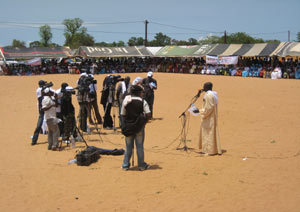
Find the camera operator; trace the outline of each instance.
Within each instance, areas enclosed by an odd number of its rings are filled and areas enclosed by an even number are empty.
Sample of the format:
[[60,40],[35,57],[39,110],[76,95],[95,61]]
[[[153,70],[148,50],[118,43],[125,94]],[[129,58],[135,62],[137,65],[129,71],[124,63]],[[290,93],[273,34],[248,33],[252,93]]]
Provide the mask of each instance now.
[[72,95],[76,93],[75,92],[73,88],[67,85],[69,84],[65,83],[62,83],[61,88],[62,97],[61,98],[61,112],[63,119],[64,125],[63,133],[63,137],[62,139],[68,143],[69,143],[70,136],[73,135],[73,138],[77,138],[76,125],[75,115],[75,111],[74,107],[72,103]]
[[122,103],[124,99],[129,93],[129,89],[131,85],[130,81],[130,77],[128,76],[126,77],[125,77],[124,81],[120,82],[117,88],[117,91],[116,95],[118,103],[119,109],[119,124],[121,128],[122,126],[122,120],[121,111]]
[[42,90],[44,97],[42,101],[42,109],[44,112],[45,117],[48,128],[48,150],[52,149],[54,151],[56,150],[58,146],[58,142],[59,132],[58,124],[61,120],[56,117],[56,108],[57,104],[55,92],[47,86],[46,88]]
[[35,145],[37,142],[39,134],[41,130],[44,118],[44,111],[41,110],[42,105],[42,101],[43,97],[42,92],[41,93],[43,87],[46,83],[46,81],[42,80],[41,79],[38,83],[39,87],[37,88],[36,92],[38,103],[39,116],[36,128],[32,137],[32,141],[31,145]]
[[142,82],[143,88],[144,86],[145,94],[145,99],[149,105],[151,113],[151,120],[153,117],[153,113],[154,95],[154,90],[158,89],[157,88],[157,82],[153,77],[153,71],[152,73],[151,71],[147,73],[147,78],[144,78]]
[[[98,123],[96,124],[102,124],[102,119],[100,114],[99,111],[97,100],[97,81],[95,80],[94,79],[92,74],[89,74],[89,77],[91,77],[91,84],[89,86],[89,114],[88,112],[89,120],[90,124],[94,124],[94,122],[95,121]],[[97,120],[93,121],[92,114],[93,116],[93,111],[92,111],[93,109]]]
[[80,128],[83,132],[87,132],[87,119],[89,110],[88,107],[88,97],[89,91],[88,76],[86,73],[82,73],[77,83],[77,87],[78,91],[77,94],[77,98],[79,105],[80,108],[78,116],[79,118]]
[[113,129],[113,122],[111,114],[110,116],[112,106],[115,100],[115,86],[117,82],[125,80],[119,75],[109,75],[104,79],[103,83],[103,87],[101,99],[100,103],[103,105],[104,111],[104,118],[103,127],[106,129]]
[[[57,118],[61,119],[62,121],[63,119],[61,111],[61,99],[63,95],[62,90],[61,92],[62,88],[62,87],[58,89],[55,92],[57,96],[57,101],[56,114]],[[63,121],[58,124],[60,132],[60,136],[62,136],[63,135],[64,123]],[[63,84],[62,85],[63,87]]]

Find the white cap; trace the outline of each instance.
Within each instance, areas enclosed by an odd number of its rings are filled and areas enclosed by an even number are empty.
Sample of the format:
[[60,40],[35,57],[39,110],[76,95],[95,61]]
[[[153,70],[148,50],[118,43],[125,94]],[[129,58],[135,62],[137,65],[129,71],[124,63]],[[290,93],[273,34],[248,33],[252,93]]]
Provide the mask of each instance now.
[[153,72],[149,71],[147,74],[148,77],[152,77],[153,76]]
[[132,84],[132,85],[136,85],[142,82],[142,78],[140,77],[136,77]]
[[80,74],[80,78],[82,76],[88,76],[88,74],[84,72]]

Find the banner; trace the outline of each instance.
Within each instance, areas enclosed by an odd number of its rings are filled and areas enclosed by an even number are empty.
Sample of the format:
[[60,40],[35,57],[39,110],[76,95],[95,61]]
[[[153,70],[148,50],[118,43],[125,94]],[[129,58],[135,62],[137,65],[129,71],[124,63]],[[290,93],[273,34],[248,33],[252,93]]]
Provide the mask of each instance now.
[[214,56],[206,55],[206,63],[208,64],[219,65],[217,64],[228,65],[234,65],[238,63],[238,56],[223,56],[223,57],[221,56],[217,57],[219,56]]
[[41,58],[36,58],[29,60],[24,63],[27,65],[34,66],[38,66],[41,65]]

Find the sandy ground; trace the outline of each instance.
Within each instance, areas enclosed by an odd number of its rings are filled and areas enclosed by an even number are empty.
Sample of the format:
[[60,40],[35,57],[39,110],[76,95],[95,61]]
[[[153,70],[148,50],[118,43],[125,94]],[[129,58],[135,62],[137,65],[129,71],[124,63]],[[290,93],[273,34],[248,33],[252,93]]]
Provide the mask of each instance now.
[[[146,161],[153,166],[150,170],[140,172],[135,168],[126,172],[121,170],[123,156],[102,156],[98,162],[86,167],[82,167],[75,164],[67,165],[68,161],[74,158],[76,151],[84,149],[84,143],[76,143],[76,148],[65,147],[62,151],[47,151],[47,135],[41,135],[36,146],[31,146],[31,138],[38,118],[35,93],[38,80],[42,79],[55,82],[54,88],[58,88],[64,80],[74,86],[79,75],[55,75],[24,77],[0,77],[0,93],[1,97],[0,112],[0,143],[0,211],[7,211],[139,211],[281,211],[300,211],[300,118],[300,80],[274,80],[250,78],[154,73],[159,87],[156,93],[154,112],[155,120],[146,126],[145,152]],[[181,121],[178,117],[186,108],[195,94],[205,81],[212,81],[219,96],[219,126],[222,149],[227,152],[221,156],[203,157],[197,153],[200,118],[190,116],[187,146],[192,149],[187,152],[175,149],[180,143],[180,139],[175,140],[181,132]],[[124,138],[121,133],[101,129],[101,140],[99,134],[85,135],[89,145],[105,148],[124,148]],[[95,77],[101,85],[105,75],[98,75]],[[144,74],[130,74],[132,80],[137,76],[144,77]],[[78,104],[74,97],[73,101],[78,113]],[[200,108],[202,103],[201,97],[196,104]],[[102,105],[99,112],[103,115]]]

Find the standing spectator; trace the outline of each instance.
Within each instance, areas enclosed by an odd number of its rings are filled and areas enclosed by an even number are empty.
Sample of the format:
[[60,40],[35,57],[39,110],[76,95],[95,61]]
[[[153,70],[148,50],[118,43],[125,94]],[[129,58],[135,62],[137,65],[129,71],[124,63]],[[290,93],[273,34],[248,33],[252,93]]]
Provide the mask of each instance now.
[[158,89],[157,88],[157,82],[153,77],[153,72],[148,72],[147,74],[147,78],[144,78],[142,82],[143,88],[144,86],[145,94],[145,99],[149,105],[151,113],[151,119],[153,118],[153,114],[154,96],[154,90]]

